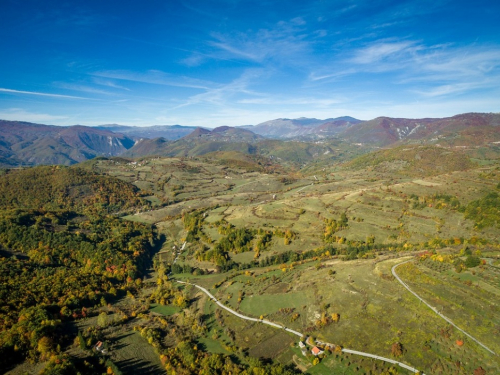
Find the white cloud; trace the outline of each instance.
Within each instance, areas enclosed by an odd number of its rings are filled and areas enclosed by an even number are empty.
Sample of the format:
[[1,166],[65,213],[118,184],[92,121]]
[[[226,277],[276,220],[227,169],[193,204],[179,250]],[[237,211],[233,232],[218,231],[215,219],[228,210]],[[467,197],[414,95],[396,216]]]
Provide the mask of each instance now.
[[428,46],[418,41],[398,41],[385,39],[376,41],[362,48],[346,53],[334,63],[325,65],[333,65],[336,69],[318,68],[309,74],[309,82],[319,84],[329,84],[333,81],[339,81],[347,77],[351,80],[356,80],[356,76],[366,78],[367,73],[370,78],[368,82],[376,82],[379,78],[381,86],[380,91],[385,93],[384,87],[390,85],[396,85],[405,92],[417,93],[423,96],[433,96],[450,95],[469,92],[473,90],[499,88],[500,84],[500,46],[496,45],[482,46],[475,45],[459,46],[448,44],[432,45]]
[[[209,45],[217,49],[212,56],[226,56],[261,63],[268,61],[274,61],[294,65],[300,64],[304,61],[311,51],[311,43],[308,39],[317,33],[307,34],[305,26],[306,22],[301,18],[295,18],[288,22],[280,21],[271,28],[254,31],[250,30],[245,32],[233,32],[229,34],[216,33],[212,33],[213,40],[209,42]],[[326,35],[323,30],[318,33],[320,37]]]
[[180,63],[189,67],[193,67],[201,65],[207,58],[207,57],[198,53],[195,53],[190,56],[186,58],[181,60]]
[[209,81],[196,79],[184,76],[174,76],[158,70],[151,70],[144,72],[136,72],[124,70],[108,70],[104,71],[99,71],[91,73],[92,76],[113,79],[137,82],[159,85],[203,89],[208,89],[214,85],[214,83]]
[[61,88],[68,90],[82,92],[93,94],[106,95],[114,95],[113,93],[103,90],[97,89],[93,87],[90,87],[85,85],[68,83],[64,82],[55,82],[52,84],[56,87]]
[[59,98],[76,99],[91,100],[93,99],[89,98],[74,96],[67,95],[53,94],[40,92],[26,91],[16,90],[4,88],[0,88],[0,92],[4,92],[8,93],[17,94],[30,95],[41,96]]
[[111,80],[103,79],[99,77],[93,77],[93,82],[99,85],[123,90],[128,91],[130,91],[130,89],[126,87],[119,85],[112,81]]
[[220,106],[230,105],[230,102],[238,95],[245,95],[261,97],[263,94],[254,91],[249,88],[254,80],[256,80],[264,74],[264,70],[260,69],[248,69],[243,72],[241,76],[226,84],[221,84],[214,88],[208,88],[202,93],[191,96],[182,103],[177,105],[171,109],[173,110],[197,104],[208,104]]
[[378,42],[367,47],[358,50],[354,52],[354,57],[349,60],[351,63],[360,64],[372,64],[378,62],[387,58],[394,58],[396,55],[407,54],[410,52],[414,52],[416,48],[409,48],[415,46],[415,42],[408,41],[398,42],[385,42],[381,41],[383,42]]
[[37,113],[29,112],[19,108],[11,108],[1,111],[0,112],[0,118],[4,120],[16,121],[39,122],[51,121],[64,120],[69,118],[67,116],[53,115],[43,113]]

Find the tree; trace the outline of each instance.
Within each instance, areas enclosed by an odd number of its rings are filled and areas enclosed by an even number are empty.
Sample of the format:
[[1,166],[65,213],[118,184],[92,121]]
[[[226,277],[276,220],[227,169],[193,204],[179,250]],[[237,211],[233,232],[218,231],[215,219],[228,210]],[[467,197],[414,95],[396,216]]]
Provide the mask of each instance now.
[[403,355],[404,349],[401,343],[399,342],[397,342],[393,344],[391,348],[391,354],[395,357],[399,357]]
[[50,338],[46,336],[44,336],[38,341],[37,350],[43,355],[50,353],[53,348],[53,340]]
[[481,262],[479,258],[475,256],[471,255],[470,255],[466,258],[465,262],[465,266],[468,268],[471,268],[479,266]]
[[105,327],[107,326],[108,321],[106,312],[101,312],[98,317],[97,320],[97,325],[104,328]]
[[79,345],[82,350],[87,350],[87,348],[84,337],[83,336],[81,331],[79,331],[78,334],[78,341]]

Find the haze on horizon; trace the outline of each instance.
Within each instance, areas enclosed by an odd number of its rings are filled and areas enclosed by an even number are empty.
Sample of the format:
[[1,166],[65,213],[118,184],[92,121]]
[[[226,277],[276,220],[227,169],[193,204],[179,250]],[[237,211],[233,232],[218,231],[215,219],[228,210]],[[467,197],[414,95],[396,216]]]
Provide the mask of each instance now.
[[0,119],[27,121],[58,125],[115,123],[133,125],[176,124],[211,127],[253,124],[280,117],[306,117],[327,118],[347,115],[366,120],[379,116],[404,117],[444,117],[466,112],[500,112],[500,2],[481,0],[475,2],[423,0],[395,1],[248,1],[242,0],[121,2],[119,7],[106,1],[86,1],[49,2],[4,0],[1,5],[0,18],[2,25],[0,44],[3,57],[0,61]]

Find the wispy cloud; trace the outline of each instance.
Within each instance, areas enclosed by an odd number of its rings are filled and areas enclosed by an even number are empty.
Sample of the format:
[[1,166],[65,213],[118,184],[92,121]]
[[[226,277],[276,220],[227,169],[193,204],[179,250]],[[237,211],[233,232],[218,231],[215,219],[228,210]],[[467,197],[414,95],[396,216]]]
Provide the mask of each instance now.
[[382,74],[391,74],[389,84],[399,85],[401,89],[427,96],[436,96],[454,94],[482,88],[500,87],[500,46],[496,45],[484,46],[471,45],[467,46],[457,46],[449,44],[433,45],[426,45],[419,41],[405,40],[390,40],[385,39],[375,41],[362,47],[346,53],[335,63],[335,70],[319,69],[310,73],[309,78],[310,82],[316,82],[338,80],[347,77],[359,76],[369,74],[373,80],[386,78]]
[[244,104],[253,104],[267,106],[297,106],[301,105],[306,106],[310,106],[314,108],[326,108],[343,102],[343,100],[337,99],[329,99],[309,97],[297,97],[277,99],[277,98],[270,96],[259,98],[249,98],[238,100],[237,103]]
[[347,61],[356,64],[372,64],[388,59],[393,59],[399,57],[406,56],[410,53],[414,53],[419,48],[416,43],[411,41],[391,42],[381,41],[370,45],[364,48],[356,50],[353,57]]
[[75,99],[90,100],[94,100],[90,98],[89,98],[74,96],[57,94],[53,94],[40,92],[26,91],[16,90],[4,88],[0,88],[0,92],[7,92],[5,93],[19,94],[30,95],[41,96],[59,98]]
[[113,95],[115,94],[104,90],[96,89],[96,88],[81,84],[77,84],[62,82],[55,82],[52,84],[56,87],[68,90],[88,93],[92,94],[105,95]]
[[[422,96],[433,97],[459,93],[473,90],[478,89],[483,89],[488,86],[491,86],[492,82],[484,81],[479,82],[465,82],[461,83],[440,85],[430,88],[426,90],[415,90],[415,92],[422,95]],[[499,85],[497,81],[495,85]]]
[[184,102],[175,106],[171,109],[177,109],[191,105],[203,103],[221,106],[227,105],[230,100],[241,94],[255,96],[262,96],[261,93],[251,90],[250,87],[252,82],[264,74],[262,70],[258,69],[248,69],[239,77],[226,84],[220,85],[214,88],[206,88],[205,92],[191,96]]
[[352,68],[347,68],[343,69],[341,66],[338,71],[331,71],[327,73],[323,71],[317,72],[311,72],[309,76],[309,79],[314,82],[315,81],[321,81],[325,80],[336,79],[346,76],[358,73],[359,71],[358,69]]
[[130,91],[130,89],[124,86],[118,84],[110,80],[104,79],[97,77],[93,77],[93,82],[99,85],[113,88],[128,91]]
[[91,73],[92,76],[120,80],[162,85],[180,87],[203,89],[208,89],[213,87],[214,83],[209,81],[196,79],[184,76],[176,76],[157,70],[151,70],[144,72],[136,72],[124,70],[108,70],[104,71],[98,71]]
[[[310,39],[318,36],[315,32],[307,33],[306,22],[303,18],[295,18],[287,22],[283,21],[276,23],[273,28],[261,29],[255,31],[224,33],[211,33],[213,40],[209,41],[209,45],[218,49],[220,54],[235,58],[261,63],[268,61],[286,62],[290,64],[297,63],[305,58],[305,54],[311,52]],[[293,60],[301,56],[301,60]],[[324,33],[320,33],[319,36],[324,36]]]
[[200,65],[205,61],[209,58],[208,57],[204,55],[202,55],[198,53],[194,53],[187,58],[181,59],[180,63],[189,67],[195,67]]
[[4,110],[0,111],[0,118],[5,120],[18,121],[38,122],[51,121],[64,120],[69,118],[66,116],[56,115],[52,115],[44,113],[37,113],[26,111],[22,109],[18,108],[11,108]]
[[442,79],[465,78],[494,75],[499,73],[500,63],[500,46],[491,46],[485,47],[469,46],[457,48],[448,48],[446,47],[430,50],[426,53],[415,56],[415,63],[420,64],[422,70]]

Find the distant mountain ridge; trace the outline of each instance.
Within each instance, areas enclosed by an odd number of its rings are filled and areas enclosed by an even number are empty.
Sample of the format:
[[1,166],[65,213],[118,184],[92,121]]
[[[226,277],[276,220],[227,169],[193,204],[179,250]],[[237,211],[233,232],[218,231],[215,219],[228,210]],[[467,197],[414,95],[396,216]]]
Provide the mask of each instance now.
[[26,122],[8,121],[0,120],[0,165],[10,166],[23,165],[54,164],[71,165],[101,155],[112,156],[119,155],[134,145],[134,140],[122,134],[80,125],[72,126],[56,126],[35,124]]
[[283,139],[287,139],[304,137],[311,138],[324,138],[334,136],[340,133],[350,127],[363,121],[348,116],[333,118],[322,120],[314,118],[307,118],[303,117],[296,119],[281,118],[264,122],[257,125],[242,126],[246,129],[268,138]]
[[131,138],[135,139],[146,138],[150,139],[157,138],[163,138],[167,140],[177,140],[193,132],[198,127],[194,126],[172,125],[157,125],[141,127],[139,126],[130,126],[114,124],[108,124],[95,127],[96,128],[124,134]]
[[338,135],[341,139],[353,143],[361,143],[379,146],[385,146],[409,143],[427,143],[431,144],[440,143],[445,145],[466,146],[480,145],[500,140],[500,113],[467,113],[445,118],[429,118],[415,119],[380,117],[357,124],[354,128],[347,129]]
[[256,142],[265,138],[257,134],[242,127],[237,127],[221,126],[210,130],[202,128],[198,128],[190,134],[184,137],[183,139],[186,140],[197,138],[201,138],[220,141],[229,142]]
[[[11,167],[22,165],[55,164],[70,165],[99,156],[116,156],[135,157],[151,155],[174,156],[197,156],[209,153],[237,151],[247,154],[258,154],[281,158],[276,151],[287,158],[306,161],[321,155],[333,155],[333,149],[325,147],[317,149],[321,143],[330,139],[347,147],[392,147],[408,144],[472,147],[491,144],[495,146],[500,143],[500,113],[467,113],[445,118],[427,118],[415,119],[380,117],[367,121],[362,121],[348,116],[321,120],[312,118],[282,119],[271,120],[257,125],[237,127],[223,126],[212,129],[176,125],[168,126],[136,127],[117,125],[104,125],[99,127],[42,125],[25,122],[0,120],[0,166]],[[297,141],[313,141],[303,151]],[[169,137],[155,137],[164,133]],[[120,130],[126,133],[115,132],[110,129]]]
[[265,138],[240,127],[221,126],[211,130],[199,127],[191,133],[180,139],[175,141],[140,139],[131,149],[124,153],[124,156],[130,157],[150,155],[179,156],[197,156],[212,152],[223,151],[240,151],[244,153],[254,153],[254,144],[265,139]]

